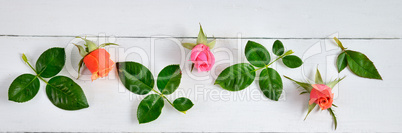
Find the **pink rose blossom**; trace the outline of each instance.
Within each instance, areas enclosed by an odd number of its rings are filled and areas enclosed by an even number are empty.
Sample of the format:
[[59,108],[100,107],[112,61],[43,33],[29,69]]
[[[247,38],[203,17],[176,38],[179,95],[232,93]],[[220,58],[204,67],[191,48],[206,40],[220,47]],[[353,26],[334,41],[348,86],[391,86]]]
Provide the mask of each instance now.
[[331,91],[332,89],[326,85],[324,84],[313,84],[312,86],[313,88],[310,93],[310,99],[309,103],[310,105],[314,103],[318,104],[322,110],[324,110],[330,108],[332,106],[333,98],[334,94]]
[[198,44],[192,49],[191,54],[191,60],[194,64],[194,67],[198,69],[199,72],[206,71],[210,71],[213,66],[215,62],[215,60],[214,56],[210,50],[209,47],[203,44]]

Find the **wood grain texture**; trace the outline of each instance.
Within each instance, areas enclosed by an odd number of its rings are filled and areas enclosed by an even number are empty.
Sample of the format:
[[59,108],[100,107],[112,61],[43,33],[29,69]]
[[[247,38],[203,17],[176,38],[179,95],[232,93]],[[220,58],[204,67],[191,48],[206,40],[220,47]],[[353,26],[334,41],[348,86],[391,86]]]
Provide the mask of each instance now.
[[54,1],[37,0],[33,1],[1,1],[0,15],[4,21],[0,21],[0,34],[23,35],[64,35],[97,34],[101,32],[111,35],[124,36],[143,36],[166,35],[181,37],[195,37],[198,32],[198,23],[202,24],[206,33],[211,36],[224,37],[236,37],[239,33],[246,37],[269,37],[292,38],[319,38],[335,32],[341,32],[341,37],[356,38],[402,38],[401,30],[402,16],[401,11],[402,1],[392,0],[385,2],[374,0],[362,0],[350,1],[346,0],[330,1],[299,0],[289,1],[231,1],[227,0],[221,1],[208,0],[198,1],[185,1],[173,0],[167,1],[159,0],[150,2],[125,0],[119,1],[101,1],[97,0],[87,1],[74,0],[70,1]]
[[[140,100],[145,97],[133,94],[125,89],[123,85],[118,81],[114,70],[109,77],[91,82],[88,70],[84,71],[83,77],[79,80],[75,80],[83,89],[90,105],[88,109],[72,112],[61,110],[53,106],[46,97],[43,82],[37,96],[27,103],[19,104],[7,101],[7,89],[12,80],[20,74],[32,72],[19,57],[24,52],[33,63],[44,49],[56,46],[63,47],[73,38],[2,38],[0,42],[13,45],[4,45],[0,52],[0,56],[9,63],[0,66],[1,74],[1,82],[0,103],[1,131],[131,131],[135,132],[158,131],[332,131],[331,125],[332,121],[328,112],[314,110],[306,121],[302,121],[307,109],[308,95],[300,95],[296,85],[284,78],[284,94],[277,103],[264,97],[260,91],[256,82],[241,92],[229,92],[211,84],[221,71],[232,63],[245,62],[244,54],[237,52],[243,50],[247,40],[242,40],[241,46],[237,46],[237,40],[226,39],[217,41],[217,46],[214,50],[217,62],[211,73],[189,73],[190,64],[184,64],[182,83],[174,94],[168,96],[171,100],[183,96],[189,97],[196,105],[184,115],[168,105],[164,108],[159,119],[149,124],[139,125],[135,113]],[[402,66],[400,63],[389,64],[389,59],[402,54],[394,51],[401,48],[402,40],[344,40],[344,44],[351,49],[358,49],[370,57],[376,64],[378,69],[384,78],[384,81],[365,79],[360,78],[354,75],[348,70],[344,70],[339,76],[348,75],[335,90],[336,98],[334,103],[340,107],[335,109],[339,121],[338,131],[401,131],[400,125],[402,116],[398,111],[402,107],[394,105],[402,100],[399,95],[402,91],[398,84],[402,74],[399,70]],[[134,48],[141,48],[148,56],[151,52],[149,39],[120,39],[117,41],[129,56],[122,60],[136,61],[144,63],[154,73],[159,72],[164,66],[181,62],[179,49],[177,45],[168,40],[159,40],[155,45],[155,62],[151,63],[145,58],[141,58],[139,50],[129,53]],[[335,58],[340,49],[331,51],[328,55],[316,55],[306,59],[303,68],[292,69],[286,68],[282,63],[276,63],[274,66],[281,75],[286,75],[301,80],[303,73],[311,78],[318,63],[325,80],[338,78],[335,65]],[[294,50],[296,55],[303,56],[318,40],[283,40],[285,47]],[[119,54],[118,49],[109,48],[113,60],[121,60],[116,58]],[[274,40],[255,40],[267,47],[271,47]],[[72,65],[76,65],[80,58],[76,50],[72,59]],[[60,75],[75,76],[74,72],[70,73],[64,68]],[[326,44],[327,48],[337,45],[333,44]],[[228,52],[233,58],[231,63]],[[374,56],[380,52],[382,56]],[[391,46],[394,52],[389,52]],[[189,50],[183,51],[188,55]]]
[[[326,111],[313,110],[305,122],[303,120],[307,110],[308,95],[300,95],[296,85],[283,77],[284,93],[277,103],[264,97],[256,81],[241,92],[229,92],[213,84],[218,74],[230,65],[247,61],[244,55],[244,47],[249,38],[264,45],[272,53],[271,47],[276,38],[281,38],[286,50],[292,50],[306,62],[301,68],[289,69],[279,62],[273,65],[280,75],[285,75],[300,80],[309,77],[313,78],[317,64],[325,81],[339,77],[348,76],[334,89],[335,95],[334,103],[339,107],[334,109],[338,119],[338,132],[402,132],[401,110],[402,90],[399,84],[402,77],[402,63],[392,60],[400,60],[402,45],[402,26],[401,1],[376,1],[370,0],[346,1],[246,1],[202,1],[198,2],[182,1],[65,1],[56,1],[52,2],[37,0],[39,1],[0,1],[0,43],[0,58],[4,62],[0,67],[0,127],[0,132],[12,131],[87,132],[179,132],[183,131],[194,132],[258,132],[267,131],[286,132],[333,131],[331,115]],[[137,61],[150,68],[155,77],[166,66],[172,64],[180,64],[183,71],[182,81],[177,91],[167,97],[171,100],[185,95],[194,102],[194,106],[184,115],[166,103],[160,117],[155,121],[147,124],[139,125],[136,116],[136,111],[139,103],[145,97],[134,94],[125,89],[119,80],[115,70],[106,78],[90,82],[90,73],[86,68],[81,79],[74,81],[81,86],[86,95],[90,107],[79,111],[65,111],[53,106],[46,96],[44,83],[42,82],[38,94],[29,102],[19,104],[7,100],[8,87],[15,78],[24,73],[33,73],[20,57],[22,53],[26,54],[33,65],[41,53],[51,47],[64,47],[68,49],[66,67],[59,74],[70,77],[75,77],[80,56],[74,46],[70,45],[76,35],[100,33],[118,36],[113,40],[121,46],[108,48],[114,61]],[[194,42],[197,34],[199,21],[203,25],[204,31],[219,38],[213,51],[216,58],[216,64],[210,73],[190,72],[189,51],[176,44],[182,42]],[[330,38],[335,35],[340,37],[345,47],[364,53],[373,61],[384,80],[363,79],[352,74],[348,68],[338,75],[335,62],[340,50]],[[165,39],[156,35],[163,35],[177,37]],[[245,39],[237,40],[239,34]]]

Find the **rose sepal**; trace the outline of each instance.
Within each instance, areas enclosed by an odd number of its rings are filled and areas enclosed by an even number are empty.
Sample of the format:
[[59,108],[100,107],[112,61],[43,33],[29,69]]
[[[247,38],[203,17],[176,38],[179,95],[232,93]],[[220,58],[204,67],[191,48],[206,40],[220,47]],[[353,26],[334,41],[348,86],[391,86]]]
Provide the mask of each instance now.
[[200,29],[197,39],[196,43],[182,43],[182,45],[183,47],[188,49],[191,50],[197,45],[202,44],[206,45],[207,46],[211,49],[213,49],[216,43],[216,39],[213,40],[209,42],[208,43],[207,36],[204,32],[200,23]]
[[92,41],[85,38],[83,38],[78,36],[75,38],[79,38],[85,41],[85,45],[84,43],[85,48],[80,45],[75,44],[73,43],[78,49],[80,54],[83,58],[79,61],[78,66],[78,74],[77,79],[79,79],[81,75],[81,69],[84,63],[84,61],[83,61],[86,56],[92,52],[100,48],[113,45],[118,46],[118,44],[112,43],[104,43],[98,46],[97,44]]
[[[294,80],[289,77],[285,76],[284,77],[294,82],[304,89],[300,94],[303,94],[310,93],[310,99],[311,100],[312,95],[311,96],[312,90],[313,89],[317,89],[313,86],[325,86],[332,90],[332,88],[342,80],[346,77],[344,77],[335,79],[335,80],[325,83],[323,80],[318,68],[317,68],[314,81],[315,84],[312,84],[308,82],[302,82]],[[334,96],[331,96],[330,105],[331,103],[330,107],[326,106],[329,104],[323,105],[321,105],[321,101],[319,106],[320,106],[322,110],[328,110],[332,117],[333,117],[335,129],[336,131],[337,125],[337,120],[335,114],[333,110],[333,107],[338,107],[334,104],[332,104],[332,97]],[[311,101],[309,103],[309,104],[307,113],[304,119],[305,120],[310,113],[318,104],[316,102],[318,101],[311,103]],[[314,90],[316,95],[317,90]],[[334,94],[331,92],[328,93],[332,94],[330,93]]]
[[216,43],[216,39],[210,42],[208,42],[207,37],[202,28],[201,24],[200,23],[200,28],[196,43],[182,43],[182,45],[183,47],[188,49],[191,50],[191,57],[190,61],[192,61],[192,63],[190,71],[192,72],[192,71],[194,67],[198,69],[199,72],[206,71],[210,71],[212,68],[215,62],[215,58],[213,54],[210,50],[214,47]]

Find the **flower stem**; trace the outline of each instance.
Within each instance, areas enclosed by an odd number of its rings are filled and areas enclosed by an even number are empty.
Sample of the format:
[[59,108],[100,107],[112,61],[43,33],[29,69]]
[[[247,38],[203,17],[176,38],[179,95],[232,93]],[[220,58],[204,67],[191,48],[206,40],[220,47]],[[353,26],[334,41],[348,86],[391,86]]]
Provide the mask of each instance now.
[[282,58],[286,56],[295,53],[291,50],[288,51],[284,54],[278,57],[273,61],[271,62],[267,65],[266,65],[263,67],[256,69],[253,71],[251,72],[254,72],[265,68],[269,68],[267,67],[273,64],[273,63]]
[[163,95],[157,91],[153,89],[151,90],[159,95]]
[[49,84],[47,81],[38,75],[36,76],[40,78],[38,79],[40,79],[47,84]]
[[166,98],[163,94],[161,96],[168,101],[169,104],[174,107],[173,103],[168,99],[167,100],[167,96]]
[[23,53],[22,58],[26,64],[28,64],[31,69],[38,75],[37,71],[36,71],[28,61],[28,60],[25,54],[24,55]]
[[23,54],[22,57],[25,63],[28,64],[29,67],[35,72],[36,76],[37,77],[47,84],[49,84],[46,80],[41,77],[40,74],[37,73],[37,72],[33,67],[28,61],[27,56],[26,58],[25,54]]
[[151,90],[156,93],[162,97],[166,100],[167,100],[169,104],[170,104],[174,107],[172,102],[168,99],[166,99],[168,98],[164,96],[166,95],[164,95],[161,93],[160,93],[157,91],[153,89]]
[[334,37],[334,39],[338,45],[342,50],[343,51],[345,51],[346,48],[344,47],[338,38]]

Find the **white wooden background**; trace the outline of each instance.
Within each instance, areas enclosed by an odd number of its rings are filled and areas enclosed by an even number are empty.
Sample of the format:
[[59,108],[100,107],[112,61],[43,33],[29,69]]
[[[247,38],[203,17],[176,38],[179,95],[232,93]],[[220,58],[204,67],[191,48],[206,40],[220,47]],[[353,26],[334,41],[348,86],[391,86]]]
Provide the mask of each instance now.
[[[275,102],[263,97],[256,82],[242,92],[228,92],[213,84],[215,78],[224,68],[234,63],[245,62],[243,51],[247,39],[263,43],[269,50],[276,39],[281,39],[287,49],[293,49],[296,55],[306,58],[303,68],[289,69],[279,62],[274,65],[281,75],[286,75],[299,80],[303,79],[303,74],[311,76],[317,65],[328,79],[348,75],[335,90],[336,96],[334,103],[339,106],[335,111],[338,118],[338,132],[402,132],[402,109],[401,64],[402,51],[402,1],[391,0],[387,1],[361,0],[350,1],[346,0],[328,1],[299,0],[291,1],[215,1],[211,0],[195,1],[162,0],[148,1],[56,1],[34,0],[28,1],[0,0],[0,57],[2,64],[0,68],[0,132],[11,131],[70,131],[139,132],[184,131],[198,132],[239,131],[259,132],[264,131],[293,131],[297,132],[320,131],[334,131],[331,117],[327,111],[313,111],[307,119],[303,121],[307,108],[308,95],[300,95],[296,85],[283,78],[285,92],[280,101]],[[92,82],[86,77],[76,81],[83,89],[91,107],[78,111],[64,111],[53,106],[47,98],[45,92],[45,86],[42,81],[40,91],[33,100],[20,104],[8,101],[8,87],[17,76],[24,73],[33,73],[20,57],[24,52],[33,64],[42,52],[51,47],[66,47],[75,36],[86,34],[103,34],[116,36],[115,42],[121,46],[110,48],[114,61],[125,60],[142,62],[151,69],[155,76],[166,65],[182,63],[183,73],[182,84],[174,95],[168,97],[172,100],[180,96],[188,96],[196,105],[184,115],[166,104],[160,117],[155,121],[147,124],[139,125],[136,116],[136,109],[142,97],[126,91],[117,78],[114,70],[109,77]],[[202,24],[207,35],[218,37],[215,53],[217,64],[210,73],[188,72],[188,65],[180,62],[188,61],[188,49],[184,55],[176,43],[194,41],[199,29],[198,23]],[[374,62],[384,80],[363,79],[356,76],[347,69],[338,75],[335,69],[335,57],[340,51],[330,39],[324,39],[333,36],[339,36],[346,47],[363,52]],[[67,64],[75,66],[80,58],[74,49],[73,54]],[[76,73],[71,73],[66,68],[60,73],[73,78]],[[157,36],[169,36],[177,39],[165,39]]]

